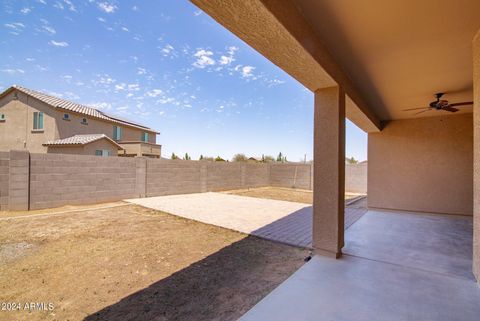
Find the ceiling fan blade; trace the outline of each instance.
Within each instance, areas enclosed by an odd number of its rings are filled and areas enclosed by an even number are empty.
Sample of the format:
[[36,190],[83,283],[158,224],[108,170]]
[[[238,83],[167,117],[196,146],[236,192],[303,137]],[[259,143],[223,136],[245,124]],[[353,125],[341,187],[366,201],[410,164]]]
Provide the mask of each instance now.
[[413,108],[401,110],[404,111],[408,111],[417,110],[426,109],[430,109],[430,107],[422,107],[418,108]]
[[453,103],[448,105],[449,107],[462,106],[473,105],[473,102],[461,102],[459,103]]
[[413,115],[416,115],[426,112],[430,110],[430,108],[427,109],[416,113]]
[[441,109],[447,111],[451,112],[455,112],[459,111],[459,109],[448,106],[444,107]]

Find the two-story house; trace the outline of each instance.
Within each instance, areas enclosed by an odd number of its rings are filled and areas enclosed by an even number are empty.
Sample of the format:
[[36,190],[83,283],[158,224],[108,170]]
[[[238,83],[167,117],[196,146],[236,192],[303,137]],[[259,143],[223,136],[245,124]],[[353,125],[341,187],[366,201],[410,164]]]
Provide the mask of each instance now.
[[4,151],[24,149],[34,153],[55,153],[109,156],[143,156],[159,158],[161,154],[161,145],[156,144],[157,131],[139,124],[110,115],[96,109],[22,87],[14,85],[0,94],[0,150]]

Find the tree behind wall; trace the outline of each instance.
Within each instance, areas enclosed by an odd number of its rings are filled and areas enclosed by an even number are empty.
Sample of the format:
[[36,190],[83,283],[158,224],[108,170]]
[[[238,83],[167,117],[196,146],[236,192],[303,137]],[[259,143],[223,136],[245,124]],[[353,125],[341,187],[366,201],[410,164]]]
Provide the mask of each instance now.
[[179,159],[179,158],[176,154],[172,152],[171,159],[174,160]]
[[237,154],[235,154],[232,159],[233,162],[246,162],[248,160],[246,156],[244,155],[246,154],[239,153]]

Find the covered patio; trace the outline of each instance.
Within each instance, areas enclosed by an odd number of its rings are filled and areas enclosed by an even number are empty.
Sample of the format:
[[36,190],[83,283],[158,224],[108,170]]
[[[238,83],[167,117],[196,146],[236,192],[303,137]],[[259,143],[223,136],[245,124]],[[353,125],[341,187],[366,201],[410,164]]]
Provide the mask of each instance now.
[[[297,80],[314,93],[314,170],[313,245],[315,257],[243,317],[248,320],[477,320],[480,313],[480,290],[476,281],[480,280],[480,113],[480,2],[473,0],[412,1],[258,0],[191,0],[200,8]],[[345,138],[345,117],[368,133],[368,212],[345,232],[344,180]]]

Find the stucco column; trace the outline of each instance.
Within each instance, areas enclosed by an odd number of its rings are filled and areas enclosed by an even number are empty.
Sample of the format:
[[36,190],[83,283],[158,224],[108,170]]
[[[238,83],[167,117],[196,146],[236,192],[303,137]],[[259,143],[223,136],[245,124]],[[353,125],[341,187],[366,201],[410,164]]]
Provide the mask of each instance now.
[[333,87],[315,91],[314,122],[314,144],[313,221],[313,245],[316,254],[331,256],[337,258],[341,256],[341,250],[344,245],[344,207],[345,197],[344,193],[345,161],[345,95],[341,87]]
[[473,75],[474,107],[473,105],[474,127],[474,142],[473,146],[474,150],[474,195],[473,218],[473,272],[478,282],[480,282],[480,30],[473,39],[473,66],[474,70]]

